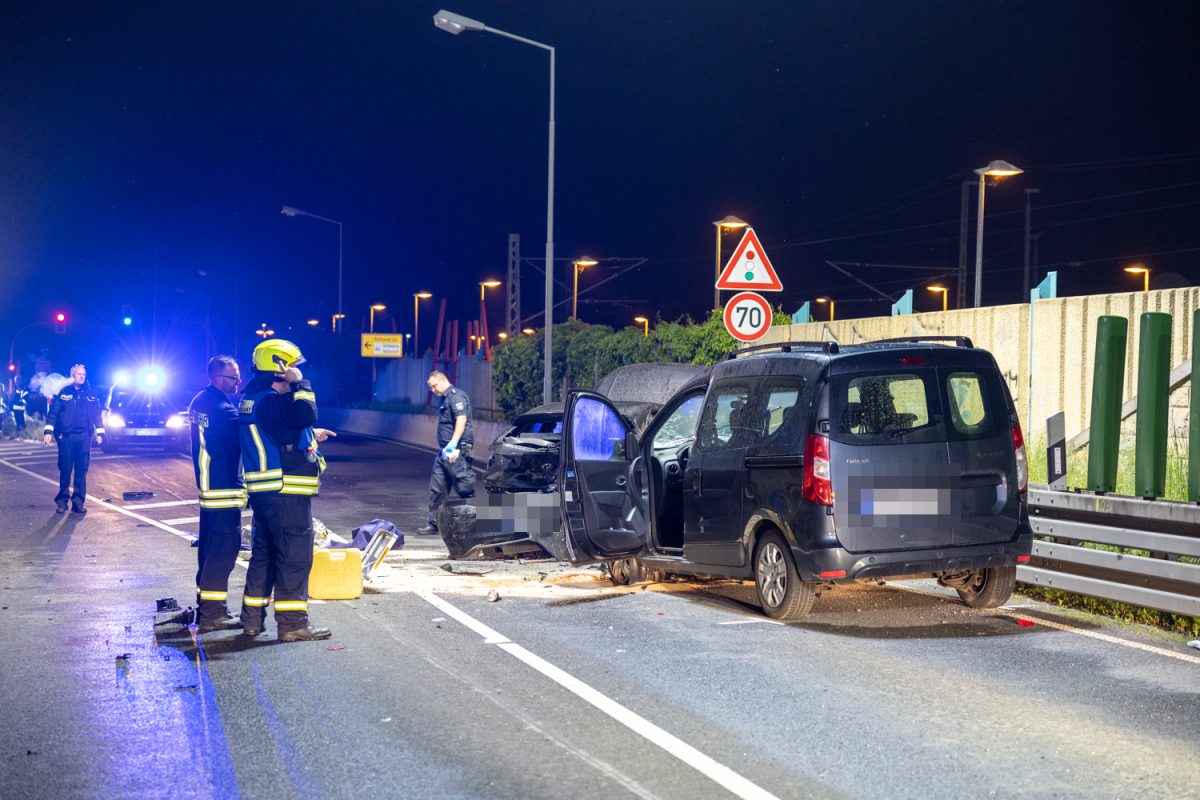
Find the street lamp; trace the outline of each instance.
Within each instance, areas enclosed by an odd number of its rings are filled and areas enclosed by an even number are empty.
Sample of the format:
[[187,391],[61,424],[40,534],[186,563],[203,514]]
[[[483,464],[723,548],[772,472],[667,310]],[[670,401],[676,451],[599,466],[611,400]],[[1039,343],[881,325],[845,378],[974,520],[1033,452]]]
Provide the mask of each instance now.
[[974,307],[979,308],[982,303],[982,266],[985,192],[986,176],[1001,179],[1024,173],[1023,170],[1003,160],[994,160],[988,166],[973,170],[979,177],[979,187],[977,217],[976,252]]
[[486,32],[549,51],[549,111],[548,136],[547,223],[544,292],[544,346],[543,403],[549,403],[551,399],[552,334],[553,316],[553,229],[555,142],[555,47],[489,27],[479,21],[445,10],[440,10],[432,17],[436,27],[449,33],[457,35],[465,30]]
[[369,332],[374,333],[374,320],[375,312],[386,310],[386,305],[382,304],[374,304],[369,307]]
[[[308,212],[289,206],[284,206],[281,210],[282,214],[289,217],[306,216],[337,225],[339,237],[338,282],[338,293],[337,312],[338,318],[344,318],[342,301],[343,297],[343,226],[342,222]],[[334,330],[339,330],[335,323]]]
[[522,333],[526,335],[532,335],[537,332],[532,328],[522,328]]
[[1143,291],[1148,292],[1149,290],[1150,269],[1141,264],[1135,264],[1122,268],[1125,272],[1133,274],[1143,274]]
[[587,267],[594,266],[598,264],[596,260],[586,257],[573,261],[574,269],[573,296],[572,303],[572,319],[577,319],[577,302],[579,273]]
[[722,219],[712,222],[716,229],[716,248],[714,290],[714,308],[720,308],[720,290],[715,287],[715,283],[719,281],[722,268],[721,257],[722,229],[734,230],[746,227],[750,224],[732,215],[728,215]]
[[[369,332],[374,333],[374,317],[376,311],[382,311],[386,310],[386,305],[377,303],[373,304],[369,307]],[[377,377],[377,358],[371,358],[372,368],[372,398],[375,398],[375,384]]]
[[319,319],[308,319],[307,324],[311,327],[315,327],[319,326]]
[[820,304],[828,304],[830,307],[829,322],[835,321],[835,302],[833,298],[826,296],[815,298],[816,302]]
[[480,289],[480,341],[483,345],[485,352],[485,359],[491,361],[490,341],[488,337],[487,320],[485,298],[485,292],[487,288],[495,288],[502,285],[501,281],[494,279],[488,279],[479,283]]
[[345,315],[341,313],[334,313],[331,318],[331,330],[336,333],[341,331],[341,322],[345,317]]
[[430,299],[433,295],[429,292],[422,291],[413,294],[414,309],[414,325],[413,340],[414,346],[413,353],[415,358],[419,358],[419,300],[424,299]]
[[928,290],[935,293],[941,293],[942,305],[942,311],[946,312],[948,308],[948,288],[940,285],[932,285],[927,287]]
[[643,316],[639,316],[634,318],[635,322],[641,323],[643,329],[644,337],[648,337],[648,326],[649,322],[648,318]]

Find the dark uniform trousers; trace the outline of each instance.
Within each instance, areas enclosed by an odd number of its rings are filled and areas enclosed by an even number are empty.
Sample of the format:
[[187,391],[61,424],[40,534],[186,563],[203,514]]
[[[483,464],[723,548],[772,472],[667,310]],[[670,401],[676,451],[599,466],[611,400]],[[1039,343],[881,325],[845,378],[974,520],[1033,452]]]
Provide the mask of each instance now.
[[307,605],[309,576],[313,562],[313,527],[311,509],[311,496],[265,492],[250,494],[249,502],[253,512],[252,551],[245,581],[241,619],[245,628],[262,630],[266,616],[267,604],[274,593],[276,623],[279,634],[308,627]]
[[437,509],[448,495],[450,491],[455,491],[460,498],[465,499],[474,497],[476,476],[473,467],[473,445],[462,445],[459,449],[459,456],[453,464],[449,462],[439,453],[435,456],[430,483],[429,520],[433,524]]
[[72,498],[70,490],[73,476],[74,504],[78,507],[82,506],[86,497],[86,478],[90,463],[90,436],[86,433],[66,432],[58,440],[59,491],[55,498],[56,502],[66,502]]
[[241,510],[236,508],[224,509],[208,509],[200,508],[198,547],[198,569],[196,583],[198,590],[198,622],[217,622],[228,614],[227,599],[229,576],[235,565],[241,542]]

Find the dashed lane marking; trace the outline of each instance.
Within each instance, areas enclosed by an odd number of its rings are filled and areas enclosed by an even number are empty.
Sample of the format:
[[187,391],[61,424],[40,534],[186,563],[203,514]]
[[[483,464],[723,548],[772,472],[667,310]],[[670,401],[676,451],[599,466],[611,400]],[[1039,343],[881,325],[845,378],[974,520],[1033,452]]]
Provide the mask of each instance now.
[[737,797],[758,800],[779,800],[776,796],[658,726],[498,632],[434,594],[417,590],[415,594],[482,637],[484,643],[495,645],[634,732],[724,788]]

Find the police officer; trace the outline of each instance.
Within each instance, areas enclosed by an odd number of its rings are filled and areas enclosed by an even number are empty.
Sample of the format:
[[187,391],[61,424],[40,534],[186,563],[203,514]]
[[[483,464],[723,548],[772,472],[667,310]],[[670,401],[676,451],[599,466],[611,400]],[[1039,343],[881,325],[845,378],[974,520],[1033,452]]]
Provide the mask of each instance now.
[[208,363],[209,385],[193,398],[189,407],[192,455],[200,507],[197,585],[197,626],[200,633],[243,627],[238,619],[229,615],[227,607],[228,581],[241,545],[241,509],[246,505],[247,494],[242,476],[238,411],[231,400],[237,394],[241,374],[236,360],[226,355],[216,355]]
[[[47,446],[58,442],[59,491],[55,498],[57,513],[64,513],[70,500],[73,513],[85,514],[86,477],[90,462],[90,447],[94,437],[100,443],[104,434],[99,403],[86,379],[86,368],[81,364],[75,364],[70,371],[72,382],[61,389],[51,402],[46,419],[43,440]],[[73,494],[70,490],[74,472]]]
[[27,389],[19,384],[16,384],[12,393],[10,406],[13,414],[16,427],[15,435],[18,439],[25,435],[25,414],[27,406],[29,393]]
[[430,493],[427,525],[417,529],[418,534],[430,535],[438,533],[435,518],[436,511],[452,489],[463,499],[474,497],[475,474],[473,468],[473,434],[470,399],[464,391],[452,385],[444,373],[434,370],[428,375],[427,384],[431,391],[442,398],[437,425],[437,441],[440,449],[434,460],[430,484]]
[[252,552],[246,577],[241,614],[244,635],[252,637],[262,633],[269,599],[274,595],[278,639],[282,642],[329,639],[330,629],[311,626],[307,611],[308,582],[313,560],[312,497],[319,493],[319,478],[326,465],[317,445],[335,433],[312,425],[318,420],[315,394],[298,367],[305,360],[296,344],[283,339],[269,339],[256,346],[253,356],[254,374],[239,405],[239,423],[244,477],[253,514]]

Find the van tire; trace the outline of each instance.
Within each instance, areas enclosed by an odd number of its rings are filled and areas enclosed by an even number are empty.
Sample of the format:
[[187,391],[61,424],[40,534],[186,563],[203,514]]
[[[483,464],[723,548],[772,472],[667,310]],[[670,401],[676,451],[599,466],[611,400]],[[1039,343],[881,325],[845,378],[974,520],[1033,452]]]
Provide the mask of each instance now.
[[756,592],[760,604],[765,614],[773,619],[786,620],[800,619],[809,614],[815,599],[813,586],[800,580],[789,548],[781,535],[773,530],[765,533],[760,539],[755,549],[754,562],[754,575]]
[[955,588],[965,605],[974,608],[995,608],[1007,602],[1015,588],[1016,578],[1016,567],[1010,566],[988,568],[974,571],[966,585]]
[[644,572],[640,560],[636,558],[626,558],[609,561],[606,565],[610,580],[616,586],[629,585],[640,582],[644,579]]

